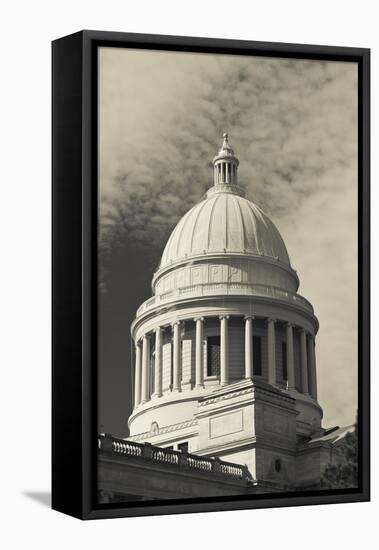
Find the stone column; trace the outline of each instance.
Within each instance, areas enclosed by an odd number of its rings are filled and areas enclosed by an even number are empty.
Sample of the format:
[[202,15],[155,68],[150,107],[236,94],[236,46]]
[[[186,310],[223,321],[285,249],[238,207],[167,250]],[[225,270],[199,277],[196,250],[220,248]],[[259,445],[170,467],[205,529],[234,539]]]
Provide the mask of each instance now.
[[203,341],[204,337],[203,334],[203,330],[204,318],[202,317],[194,320],[196,324],[196,353],[195,357],[196,361],[196,387],[204,387],[203,375],[204,373],[203,361],[204,357],[203,348]]
[[140,342],[136,342],[135,349],[135,378],[134,401],[134,407],[136,407],[140,404],[141,400],[141,376],[142,364],[141,347]]
[[276,320],[271,318],[267,319],[267,320],[267,350],[268,372],[268,382],[273,385],[277,384],[276,383],[276,352],[275,347],[276,349],[275,334],[275,324]]
[[145,334],[142,341],[142,403],[147,402],[150,398],[150,340],[149,335]]
[[305,329],[302,328],[300,332],[300,351],[301,373],[301,381],[302,393],[307,394],[309,393],[308,384],[308,371],[307,348],[307,337]]
[[229,383],[229,356],[228,327],[228,323],[229,315],[220,316],[220,352],[221,356],[220,359],[221,365],[220,382],[223,387]]
[[317,399],[317,383],[316,371],[315,348],[315,343],[313,335],[309,335],[308,340],[308,378],[309,392],[312,398]]
[[161,327],[158,327],[155,332],[155,362],[154,385],[154,392],[155,396],[160,397],[162,396],[162,331]]
[[252,378],[253,376],[253,326],[252,328],[253,321],[253,317],[248,315],[245,319],[245,378]]
[[180,321],[176,321],[178,322],[173,323],[173,391],[181,391],[180,369],[181,357],[180,332]]
[[287,371],[287,375],[288,389],[295,389],[295,373],[294,358],[293,335],[293,326],[290,322],[286,326],[286,353]]

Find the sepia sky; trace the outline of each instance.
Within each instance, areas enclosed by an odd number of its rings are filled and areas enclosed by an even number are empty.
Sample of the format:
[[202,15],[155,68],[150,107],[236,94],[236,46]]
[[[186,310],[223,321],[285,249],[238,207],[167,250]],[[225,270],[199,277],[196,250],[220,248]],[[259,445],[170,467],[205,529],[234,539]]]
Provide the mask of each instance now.
[[198,201],[212,182],[211,160],[221,146],[223,131],[229,132],[230,142],[240,160],[239,179],[249,199],[261,206],[277,226],[285,241],[292,265],[300,277],[299,293],[312,302],[320,324],[316,347],[319,401],[324,411],[324,426],[354,423],[357,403],[357,69],[356,64],[258,57],[246,57],[101,48],[99,58],[99,170],[100,212],[104,253],[100,253],[100,269],[103,273],[99,307],[99,405],[100,429],[118,435],[127,435],[126,421],[130,413],[131,361],[129,327],[137,306],[151,295],[149,283],[170,232],[183,214]]

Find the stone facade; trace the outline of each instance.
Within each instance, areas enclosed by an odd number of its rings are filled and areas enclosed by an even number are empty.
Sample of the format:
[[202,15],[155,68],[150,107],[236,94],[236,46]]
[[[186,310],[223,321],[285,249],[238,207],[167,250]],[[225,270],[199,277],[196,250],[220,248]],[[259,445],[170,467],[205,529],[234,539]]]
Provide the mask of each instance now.
[[217,458],[200,457],[186,452],[180,452],[153,446],[147,443],[143,444],[119,440],[106,435],[99,437],[98,472],[98,502],[103,503],[116,502],[132,500],[146,500],[168,498],[211,497],[250,494],[256,494],[257,485],[250,474],[246,466],[223,461]]

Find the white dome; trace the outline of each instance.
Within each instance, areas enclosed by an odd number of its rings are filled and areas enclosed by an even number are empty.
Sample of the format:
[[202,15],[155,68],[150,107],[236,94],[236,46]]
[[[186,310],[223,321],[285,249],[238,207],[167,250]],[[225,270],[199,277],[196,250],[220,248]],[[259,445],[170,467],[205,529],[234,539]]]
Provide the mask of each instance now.
[[176,262],[200,255],[210,255],[222,253],[244,255],[265,256],[279,261],[290,266],[290,262],[286,247],[279,232],[273,223],[262,211],[258,206],[243,197],[230,186],[225,185],[218,188],[213,188],[206,198],[187,212],[174,229],[167,243],[162,256],[159,268],[162,269]]

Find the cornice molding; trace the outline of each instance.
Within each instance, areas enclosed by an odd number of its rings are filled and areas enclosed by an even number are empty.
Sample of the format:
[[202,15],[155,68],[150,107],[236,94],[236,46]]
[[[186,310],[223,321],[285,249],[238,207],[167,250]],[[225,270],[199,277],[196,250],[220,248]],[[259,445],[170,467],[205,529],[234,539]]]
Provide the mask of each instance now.
[[[232,385],[226,386],[222,389],[215,390],[214,395],[205,396],[199,399],[198,408],[204,407],[222,401],[233,399],[245,395],[257,393],[275,400],[276,402],[280,401],[286,403],[287,405],[296,401],[294,397],[285,394],[280,390],[265,388],[249,380],[247,381],[239,382],[238,385],[242,386],[239,390],[238,387],[233,391]],[[246,383],[248,383],[249,387],[246,387]]]

